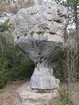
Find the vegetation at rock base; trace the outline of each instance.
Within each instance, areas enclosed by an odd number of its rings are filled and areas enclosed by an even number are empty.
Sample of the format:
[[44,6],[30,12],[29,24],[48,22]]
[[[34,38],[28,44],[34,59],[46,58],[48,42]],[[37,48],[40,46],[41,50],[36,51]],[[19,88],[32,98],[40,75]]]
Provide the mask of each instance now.
[[59,98],[55,100],[55,101],[50,103],[50,105],[67,105],[68,103],[67,90],[68,89],[62,88],[58,90],[59,92]]
[[30,77],[33,71],[34,66],[33,63],[32,63],[26,59],[19,49],[14,46],[13,43],[10,33],[7,31],[9,27],[8,22],[6,22],[0,25],[0,88],[4,87],[7,82],[12,81],[23,79],[28,78]]
[[10,23],[9,25],[8,21],[5,22],[1,24],[0,25],[0,32],[8,31],[10,26]]

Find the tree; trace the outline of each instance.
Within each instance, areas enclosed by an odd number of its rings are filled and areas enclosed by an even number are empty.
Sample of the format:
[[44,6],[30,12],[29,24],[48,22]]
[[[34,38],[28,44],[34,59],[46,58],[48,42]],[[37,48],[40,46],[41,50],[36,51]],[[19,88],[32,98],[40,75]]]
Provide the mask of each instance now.
[[[66,0],[66,2],[62,2],[64,6],[65,5],[67,8],[68,6],[68,13],[70,13],[69,16],[69,21],[73,18],[74,18],[73,22],[74,22],[76,27],[75,30],[75,34],[73,33],[75,37],[74,38],[74,48],[72,43],[72,46],[70,43],[71,39],[69,34],[67,41],[66,54],[66,63],[65,64],[67,72],[67,78],[68,76],[67,80],[68,92],[68,105],[73,105],[71,98],[73,89],[74,88],[74,84],[73,84],[76,80],[76,74],[78,74],[78,66],[79,60],[78,56],[79,50],[79,21],[78,17],[79,13],[78,14],[79,9],[78,4],[79,6],[79,0]],[[66,35],[67,29],[67,28],[66,26],[65,33]],[[58,0],[59,2],[62,0]],[[70,23],[66,24],[69,25],[69,24]]]
[[[75,35],[74,39],[75,37],[74,41],[75,40],[74,44],[74,48],[73,45],[69,47],[69,46],[66,47],[68,47],[67,52],[67,59],[68,73],[68,96],[69,102],[68,100],[68,105],[73,105],[71,98],[72,94],[72,93],[74,86],[73,82],[77,81],[76,80],[76,76],[79,76],[77,75],[78,73],[78,66],[79,60],[78,56],[79,50],[79,22],[78,17],[79,13],[78,15],[78,10],[79,0],[67,0],[66,5],[69,9],[68,13],[69,12],[71,11],[71,13],[70,18],[74,18],[73,22],[75,23],[75,28],[76,26],[75,31],[74,37]],[[68,42],[69,44],[67,45],[70,45],[70,40],[68,40]],[[74,79],[73,71],[74,71],[75,77]]]

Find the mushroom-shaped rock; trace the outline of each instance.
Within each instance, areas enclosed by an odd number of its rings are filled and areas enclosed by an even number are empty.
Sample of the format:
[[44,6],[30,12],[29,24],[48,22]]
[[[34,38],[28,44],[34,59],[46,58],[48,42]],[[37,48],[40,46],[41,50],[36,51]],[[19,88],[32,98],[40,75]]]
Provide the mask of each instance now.
[[30,81],[30,85],[32,89],[53,89],[59,86],[59,79],[56,79],[53,75],[53,63],[55,59],[57,59],[59,53],[63,50],[64,46],[64,29],[68,19],[67,16],[67,11],[65,7],[53,1],[54,2],[50,2],[46,1],[46,2],[43,1],[40,5],[37,3],[33,6],[29,7],[25,9],[21,9],[13,18],[12,17],[10,21],[12,24],[12,32],[14,36],[15,41],[15,45],[16,45],[26,54],[34,61],[35,65],[35,69]]

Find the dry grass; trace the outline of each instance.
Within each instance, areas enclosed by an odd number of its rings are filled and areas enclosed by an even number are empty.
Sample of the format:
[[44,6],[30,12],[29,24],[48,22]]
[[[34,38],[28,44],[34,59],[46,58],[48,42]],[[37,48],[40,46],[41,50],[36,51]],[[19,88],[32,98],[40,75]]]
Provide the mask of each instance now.
[[[70,84],[71,89],[70,87],[71,93],[71,97],[72,105],[79,105],[79,82],[77,82]],[[60,96],[63,95],[61,96],[63,96],[61,100],[61,97],[59,97],[57,100],[56,98],[53,102],[52,101],[50,105],[69,105],[65,102],[69,101],[67,99],[69,98],[66,96],[65,97],[65,93],[64,95],[62,90],[65,89],[63,90],[68,90],[67,84],[61,84],[60,89],[61,90],[60,93],[61,91]],[[67,98],[66,100],[63,99]]]
[[16,5],[12,5],[11,3],[0,2],[0,12],[9,12],[16,13],[22,8],[26,8],[32,5],[34,5],[34,2],[29,0],[25,1],[27,0],[21,0],[19,3],[19,1],[14,4]]

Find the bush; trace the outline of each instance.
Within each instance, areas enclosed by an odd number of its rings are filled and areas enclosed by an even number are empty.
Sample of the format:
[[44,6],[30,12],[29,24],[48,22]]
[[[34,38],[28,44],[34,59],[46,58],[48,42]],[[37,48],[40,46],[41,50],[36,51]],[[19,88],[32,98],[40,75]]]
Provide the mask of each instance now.
[[4,44],[3,45],[3,49],[0,53],[0,88],[1,88],[9,81],[19,80],[22,79],[29,78],[32,74],[34,67],[33,63],[32,63],[28,61],[27,60],[24,56],[23,54],[22,56],[21,50],[20,52],[18,48],[13,48],[15,47],[11,44],[6,44],[8,43]]
[[7,21],[2,24],[0,24],[0,32],[7,31],[9,30],[10,24],[9,25],[8,21]]
[[62,88],[58,90],[60,98],[55,101],[56,102],[51,102],[51,104],[49,105],[68,105],[68,101],[67,90],[64,88]]
[[[22,79],[29,78],[32,74],[34,67],[33,63],[32,63],[28,61],[27,60],[22,54],[19,50],[20,49],[14,48],[16,49],[12,48],[15,46],[11,45],[6,45],[8,44],[2,46],[4,47],[3,51],[4,52],[1,52],[0,53],[0,88],[1,88],[9,81],[19,80]],[[2,54],[2,53],[3,53],[3,57]]]
[[54,75],[57,77],[55,78],[59,78],[61,82],[67,82],[67,77],[68,79],[67,75],[68,77],[67,73],[66,64],[65,65],[66,61],[66,51],[64,50],[59,56],[58,58],[56,67],[54,69]]
[[9,78],[8,77],[8,73],[5,69],[1,71],[0,69],[0,89],[3,88],[6,84]]
[[[1,25],[0,26],[0,31],[1,29],[0,36],[0,88],[4,87],[8,81],[12,81],[17,80],[29,78],[32,74],[34,68],[34,64],[26,58],[25,57],[22,53],[18,48],[15,48],[15,47],[12,42],[14,41],[10,38],[10,36],[4,31],[7,30],[8,30],[7,24],[9,23],[5,23]],[[9,31],[8,34],[10,34]]]

